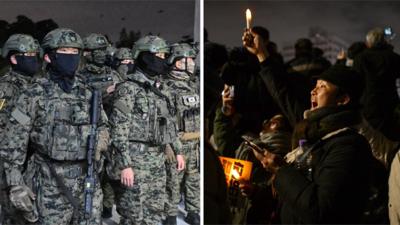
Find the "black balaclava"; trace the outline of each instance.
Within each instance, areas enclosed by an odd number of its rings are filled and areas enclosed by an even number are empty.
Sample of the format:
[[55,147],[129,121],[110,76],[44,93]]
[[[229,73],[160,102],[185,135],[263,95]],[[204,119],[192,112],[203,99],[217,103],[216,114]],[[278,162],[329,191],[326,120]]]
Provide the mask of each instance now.
[[50,77],[53,81],[57,83],[65,92],[70,93],[74,84],[75,78],[75,73],[78,68],[80,59],[80,54],[65,54],[52,52],[48,54],[51,61],[49,65],[50,69],[49,68]]
[[143,52],[139,54],[136,65],[145,72],[145,73],[151,77],[154,77],[158,75],[166,75],[171,69],[169,65],[167,63],[167,59],[163,59],[158,57],[154,54],[149,52]]
[[99,67],[103,67],[105,65],[107,58],[107,54],[105,49],[96,49],[91,51],[90,52],[90,53],[86,58],[88,62],[89,63],[93,64]]
[[134,64],[130,63],[128,64],[120,64],[120,65],[116,67],[116,70],[121,74],[129,74],[133,72],[134,70]]
[[111,55],[107,54],[106,57],[104,65],[109,66],[107,67],[112,67],[113,65],[113,57]]
[[18,64],[11,64],[12,68],[12,70],[20,74],[27,76],[32,76],[38,72],[39,70],[39,65],[37,56],[29,56],[17,55],[15,56],[17,63]]

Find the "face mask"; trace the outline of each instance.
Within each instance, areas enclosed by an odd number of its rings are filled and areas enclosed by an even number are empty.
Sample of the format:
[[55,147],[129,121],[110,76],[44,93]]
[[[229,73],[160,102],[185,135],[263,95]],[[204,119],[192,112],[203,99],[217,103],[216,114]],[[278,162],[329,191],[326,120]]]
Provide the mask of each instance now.
[[193,60],[187,61],[189,60],[185,59],[185,68],[188,73],[190,73],[190,75],[194,74],[195,70],[195,62]]
[[119,73],[124,75],[132,73],[134,70],[134,64],[128,63],[130,64],[118,64],[120,65],[116,67],[118,68],[116,69]]
[[134,71],[134,67],[135,65],[131,63],[126,65],[128,69],[128,73],[132,73]]
[[32,76],[39,71],[39,65],[38,60],[36,56],[28,56],[18,55],[14,58],[16,58],[17,64],[15,65],[13,64],[12,66],[14,71],[23,74],[21,75]]
[[78,69],[80,59],[80,55],[78,54],[68,54],[56,53],[54,54],[49,54],[51,62],[50,67],[51,65],[51,73],[56,76],[59,77],[66,77],[71,79],[74,78],[76,70]]
[[142,52],[139,56],[137,64],[139,68],[143,69],[149,76],[166,75],[170,71],[170,67],[167,63],[167,60],[165,59],[160,58],[149,52]]
[[93,63],[97,65],[98,66],[103,66],[105,64],[106,60],[106,51],[104,50],[95,50],[90,54],[92,55]]

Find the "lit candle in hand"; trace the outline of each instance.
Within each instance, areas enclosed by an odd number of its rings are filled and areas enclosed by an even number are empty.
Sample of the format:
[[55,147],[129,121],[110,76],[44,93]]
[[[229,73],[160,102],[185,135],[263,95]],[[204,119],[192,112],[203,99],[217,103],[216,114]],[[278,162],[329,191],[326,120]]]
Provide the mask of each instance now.
[[246,29],[249,30],[250,28],[250,24],[252,17],[251,12],[248,8],[246,11]]

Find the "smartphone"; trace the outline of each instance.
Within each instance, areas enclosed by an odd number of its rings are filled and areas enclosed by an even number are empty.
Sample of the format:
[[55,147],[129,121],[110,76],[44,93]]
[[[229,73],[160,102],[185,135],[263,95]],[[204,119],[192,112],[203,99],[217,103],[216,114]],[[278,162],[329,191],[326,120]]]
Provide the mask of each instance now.
[[389,26],[387,27],[385,27],[384,30],[384,34],[385,38],[389,41],[391,41],[395,38],[396,34],[394,33],[392,28]]
[[384,31],[385,36],[392,36],[393,32],[392,33],[392,28],[390,27],[386,27],[385,26]]
[[256,144],[249,139],[248,137],[244,136],[241,137],[245,140],[245,144],[249,146],[253,149],[257,151],[259,153],[263,155],[265,151],[266,150],[264,150]]
[[232,98],[234,97],[234,85],[230,85],[232,86],[229,86],[229,97]]

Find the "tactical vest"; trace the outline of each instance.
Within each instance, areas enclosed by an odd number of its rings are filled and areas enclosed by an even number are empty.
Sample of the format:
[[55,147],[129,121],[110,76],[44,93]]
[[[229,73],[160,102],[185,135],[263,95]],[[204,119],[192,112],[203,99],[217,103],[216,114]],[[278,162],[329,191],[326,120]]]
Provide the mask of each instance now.
[[166,96],[163,97],[161,92],[156,90],[155,88],[144,82],[130,78],[121,85],[125,86],[128,89],[134,91],[129,93],[135,101],[134,105],[126,106],[122,103],[118,101],[114,102],[114,107],[116,107],[125,114],[131,114],[131,122],[129,125],[129,133],[128,137],[130,141],[147,143],[153,146],[157,146],[173,142],[173,141],[177,136],[175,124],[171,121],[172,115],[166,100]]
[[0,83],[0,133],[2,133],[4,129],[9,118],[9,113],[12,107],[15,103],[22,91],[26,90],[28,83],[30,79],[29,77],[23,77],[23,75],[16,74],[15,72],[10,72],[2,77],[1,76]]
[[30,135],[32,143],[37,152],[50,158],[55,160],[70,161],[86,159],[87,149],[87,139],[90,129],[90,101],[91,93],[82,83],[73,88],[72,93],[66,93],[59,88],[54,82],[48,80],[41,84],[45,91],[44,97],[39,104],[39,108],[37,111],[37,115],[33,125],[32,131]]
[[168,85],[174,97],[174,101],[177,108],[177,119],[178,127],[179,131],[184,132],[196,132],[200,131],[200,98],[194,89],[190,87],[183,81],[175,81],[176,83],[169,81]]

